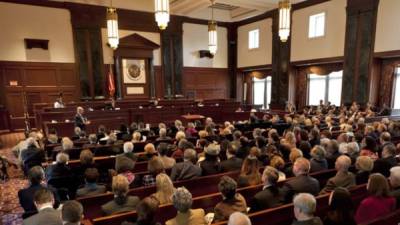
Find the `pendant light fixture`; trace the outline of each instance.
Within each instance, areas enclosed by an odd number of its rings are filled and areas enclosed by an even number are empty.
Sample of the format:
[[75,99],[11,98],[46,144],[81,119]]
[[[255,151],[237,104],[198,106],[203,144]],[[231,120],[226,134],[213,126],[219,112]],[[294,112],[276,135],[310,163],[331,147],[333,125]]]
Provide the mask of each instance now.
[[214,10],[213,6],[214,4],[214,0],[211,0],[211,7],[212,17],[208,24],[208,28],[209,44],[208,43],[209,50],[212,55],[215,55],[217,51],[217,42],[218,44],[217,35],[217,24],[215,20],[214,19]]
[[111,48],[115,50],[118,46],[119,42],[118,25],[118,16],[115,8],[112,7],[112,0],[109,8],[107,8],[107,14],[106,18],[107,22],[107,32],[108,42]]
[[287,41],[290,34],[291,14],[291,7],[290,0],[281,0],[279,3],[279,35],[280,39],[282,42],[286,42]]
[[155,19],[158,25],[158,26],[161,30],[165,30],[167,26],[170,19],[169,8],[169,0],[155,0]]

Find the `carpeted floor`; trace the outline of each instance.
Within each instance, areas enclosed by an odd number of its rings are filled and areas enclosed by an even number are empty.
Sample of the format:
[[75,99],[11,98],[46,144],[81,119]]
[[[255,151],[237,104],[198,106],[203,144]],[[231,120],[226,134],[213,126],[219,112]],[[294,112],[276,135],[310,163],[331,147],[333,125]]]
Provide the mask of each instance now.
[[[0,224],[7,225],[18,225],[22,224],[22,220],[21,216],[23,211],[19,204],[18,195],[17,196],[18,191],[28,185],[28,181],[24,178],[21,170],[12,167],[9,169],[10,179],[5,182],[0,182]],[[0,138],[2,144],[4,148],[0,149],[0,156],[6,156],[10,161],[15,161],[15,158],[11,151],[11,147],[15,145],[18,141],[23,139],[23,133],[13,133],[11,134],[1,135]]]

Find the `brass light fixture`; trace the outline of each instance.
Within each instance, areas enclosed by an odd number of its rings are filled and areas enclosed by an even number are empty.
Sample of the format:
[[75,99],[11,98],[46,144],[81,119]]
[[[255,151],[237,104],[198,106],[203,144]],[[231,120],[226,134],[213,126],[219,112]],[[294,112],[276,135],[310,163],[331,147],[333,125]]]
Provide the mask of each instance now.
[[208,47],[211,54],[214,55],[216,54],[218,47],[217,48],[218,43],[217,30],[217,24],[215,20],[214,19],[214,11],[213,7],[214,3],[214,0],[211,0],[211,3],[212,17],[208,24],[208,30],[209,42]]
[[118,16],[115,8],[112,7],[112,0],[109,8],[107,8],[107,14],[106,18],[107,22],[107,32],[108,42],[111,48],[115,50],[118,46],[119,42],[118,25]]
[[169,8],[169,0],[155,0],[155,19],[158,25],[161,30],[165,30],[167,26],[170,19]]
[[279,35],[280,39],[282,42],[286,42],[287,41],[290,34],[291,18],[291,7],[290,0],[281,0],[279,3]]

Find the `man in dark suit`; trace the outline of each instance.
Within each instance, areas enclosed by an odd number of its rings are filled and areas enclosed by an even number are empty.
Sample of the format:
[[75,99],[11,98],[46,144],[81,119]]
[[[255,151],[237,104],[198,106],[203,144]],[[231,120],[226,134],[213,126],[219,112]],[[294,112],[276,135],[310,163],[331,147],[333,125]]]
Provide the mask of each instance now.
[[343,155],[337,158],[335,165],[335,168],[337,171],[336,175],[328,180],[327,184],[325,186],[321,191],[320,194],[324,194],[332,192],[335,188],[339,187],[348,188],[352,187],[356,185],[355,177],[353,173],[349,172],[348,170],[351,165],[351,158],[345,155]]
[[192,149],[186,149],[184,153],[184,162],[181,162],[176,164],[172,167],[171,174],[171,179],[174,181],[191,179],[197,177],[201,176],[202,172],[200,167],[194,164],[196,161],[196,151]]
[[397,161],[395,157],[396,153],[396,147],[391,142],[390,144],[386,144],[383,148],[382,153],[382,158],[377,159],[374,163],[373,171],[371,172],[376,173],[380,173],[386,177],[389,177],[391,168],[397,165]]
[[227,160],[222,161],[221,164],[221,168],[224,172],[240,170],[241,169],[243,160],[240,158],[236,157],[237,147],[232,145],[230,142],[228,145],[228,148],[226,152]]
[[310,161],[305,158],[298,158],[295,162],[293,166],[292,171],[295,177],[295,178],[289,180],[284,184],[283,190],[285,197],[285,202],[290,203],[294,195],[298,193],[309,193],[315,196],[319,193],[320,189],[320,185],[318,180],[308,175],[310,170]]
[[95,168],[87,168],[85,172],[85,185],[77,190],[77,197],[86,196],[98,194],[107,192],[106,191],[106,186],[97,184],[99,173],[97,169]]
[[264,184],[263,190],[257,193],[251,201],[250,206],[252,212],[275,207],[282,205],[284,201],[283,197],[283,193],[281,189],[277,187],[278,177],[279,179],[279,174],[277,170],[271,166],[267,166],[264,170],[262,177],[262,180]]
[[71,171],[67,164],[69,157],[66,153],[61,152],[57,154],[56,159],[56,163],[47,167],[46,172],[46,176],[47,180],[50,180],[54,178],[70,177],[71,175]]
[[41,166],[41,163],[45,161],[45,154],[44,150],[37,148],[36,145],[34,138],[31,137],[26,140],[26,143],[27,149],[24,149],[21,153],[21,158],[23,166],[24,172],[26,174],[28,173],[29,169],[33,167],[38,165]]
[[89,122],[85,116],[84,118],[84,110],[81,106],[77,107],[77,112],[75,116],[75,127],[79,127],[82,131],[85,131],[86,129],[86,125],[90,123],[90,120]]
[[[20,204],[24,210],[24,215],[23,213],[22,218],[26,218],[37,213],[37,211],[36,207],[34,203],[34,194],[37,190],[41,189],[46,188],[45,186],[41,184],[44,179],[44,173],[43,168],[39,166],[34,166],[36,167],[31,168],[28,174],[29,181],[31,185],[27,188],[19,190],[18,195]],[[55,201],[54,207],[58,207],[58,206],[60,202],[58,196],[55,191],[56,190],[52,190]]]
[[42,224],[51,225],[61,225],[63,224],[61,218],[60,212],[53,208],[54,203],[54,199],[53,194],[49,189],[43,188],[38,190],[37,190],[34,195],[34,203],[38,211],[38,213],[23,220],[23,225],[44,225]]

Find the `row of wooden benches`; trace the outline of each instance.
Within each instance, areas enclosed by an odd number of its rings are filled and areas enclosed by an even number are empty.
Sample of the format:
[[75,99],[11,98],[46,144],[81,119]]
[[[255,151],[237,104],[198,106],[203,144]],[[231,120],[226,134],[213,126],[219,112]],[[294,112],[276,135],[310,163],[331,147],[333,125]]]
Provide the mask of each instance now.
[[[220,175],[207,178],[203,177],[196,180],[192,180],[186,183],[182,182],[174,185],[177,187],[184,186],[190,190],[193,194],[193,208],[202,208],[210,212],[216,204],[222,200],[222,196],[218,192],[216,184],[223,175],[227,175],[235,178],[237,174],[233,173]],[[105,194],[91,199],[90,197],[78,199],[83,205],[85,210],[86,224],[101,225],[118,225],[127,220],[134,221],[137,215],[135,211],[108,216],[102,216],[98,217],[94,212],[101,212],[100,205],[112,199],[113,196],[109,196],[109,194]],[[272,213],[272,215],[277,214],[283,215],[286,214],[286,220],[292,222],[292,205],[290,204],[274,209],[265,210],[251,214],[254,218],[263,217]],[[157,221],[164,223],[168,219],[173,218],[176,214],[176,210],[171,204],[160,205],[159,212],[156,217]],[[262,190],[263,184],[238,189],[238,193],[241,193],[248,202],[251,200],[256,193]],[[310,175],[319,180],[321,186],[324,186],[329,178],[335,174],[335,170],[328,170]],[[148,196],[155,192],[155,187],[153,191],[154,192],[146,193],[150,189],[143,188],[140,190],[131,190],[129,194],[138,196],[141,198]],[[353,192],[356,194],[362,194],[362,196],[355,195],[358,202],[367,195],[364,184],[355,188]],[[318,209],[327,205],[327,195],[317,197],[319,204]],[[281,224],[283,218],[277,218],[277,224]],[[287,181],[279,182],[280,187]]]

